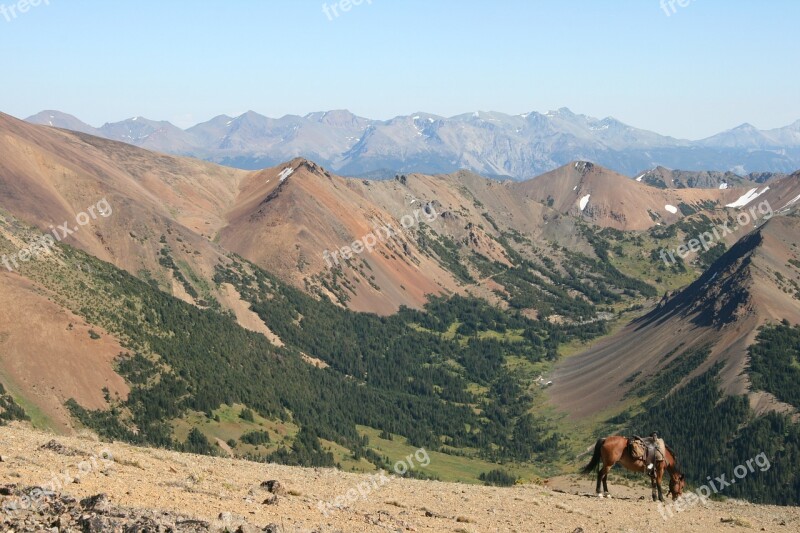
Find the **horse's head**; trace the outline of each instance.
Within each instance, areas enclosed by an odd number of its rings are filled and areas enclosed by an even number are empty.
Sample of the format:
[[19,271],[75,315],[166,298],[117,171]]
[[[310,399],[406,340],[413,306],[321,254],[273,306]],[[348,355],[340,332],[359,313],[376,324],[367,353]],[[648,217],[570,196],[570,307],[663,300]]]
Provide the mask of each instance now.
[[685,486],[685,475],[675,471],[670,474],[669,487],[669,494],[672,496],[673,500],[677,500],[682,494]]

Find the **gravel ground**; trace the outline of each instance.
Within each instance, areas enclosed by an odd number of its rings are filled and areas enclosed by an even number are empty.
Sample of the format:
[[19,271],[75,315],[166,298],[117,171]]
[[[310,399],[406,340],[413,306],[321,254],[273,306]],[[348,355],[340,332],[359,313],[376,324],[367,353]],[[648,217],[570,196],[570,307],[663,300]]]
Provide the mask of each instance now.
[[[20,494],[30,494],[30,487],[53,489],[54,495],[39,496],[34,509],[1,514],[1,531],[35,531],[42,526],[64,531],[113,531],[113,524],[157,524],[183,531],[261,530],[334,532],[405,531],[481,532],[485,531],[630,532],[750,530],[800,532],[800,508],[758,505],[732,500],[692,505],[665,518],[649,497],[650,491],[643,480],[641,488],[610,484],[616,498],[602,499],[585,493],[592,490],[593,482],[585,478],[564,478],[542,485],[522,485],[508,489],[345,473],[330,469],[309,469],[192,455],[100,442],[90,437],[63,437],[35,431],[18,424],[0,428],[0,506],[26,505]],[[103,498],[86,499],[103,493]],[[267,487],[269,480],[279,481]]]

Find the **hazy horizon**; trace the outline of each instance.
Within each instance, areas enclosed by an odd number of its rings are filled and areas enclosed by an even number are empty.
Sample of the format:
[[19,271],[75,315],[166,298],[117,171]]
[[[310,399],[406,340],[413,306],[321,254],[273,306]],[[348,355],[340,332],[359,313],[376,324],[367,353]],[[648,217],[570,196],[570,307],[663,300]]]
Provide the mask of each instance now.
[[528,3],[514,0],[498,5],[411,1],[399,5],[383,0],[364,0],[358,3],[312,1],[217,4],[198,2],[190,6],[91,0],[76,6],[54,0],[42,0],[20,12],[19,3],[5,0],[0,13],[0,42],[5,50],[6,78],[17,82],[0,86],[1,111],[23,118],[49,108],[65,112],[95,126],[136,116],[169,121],[184,128],[222,114],[235,116],[250,109],[270,117],[342,109],[379,121],[423,111],[447,117],[475,111],[497,111],[512,115],[567,107],[576,113],[602,118],[609,116],[636,127],[683,139],[697,140],[748,122],[760,129],[783,127],[800,119],[800,102],[795,93],[800,76],[786,61],[800,53],[793,26],[800,13],[800,5],[786,0],[763,4],[715,0],[683,1],[611,2],[593,6],[576,1]]
[[[316,110],[300,113],[285,113],[281,115],[268,115],[255,109],[250,109],[233,113],[219,113],[200,119],[195,122],[183,123],[170,122],[184,130],[209,121],[220,116],[235,118],[249,112],[254,112],[272,119],[280,119],[287,116],[296,116],[303,117],[317,113],[337,111],[347,111],[357,116],[371,120],[386,121],[399,117],[410,116],[417,113],[426,113],[439,116],[448,119],[461,115],[465,115],[476,112],[483,113],[501,113],[511,116],[518,116],[533,112],[545,114],[559,109],[534,109],[519,113],[509,113],[504,111],[484,109],[466,111],[452,115],[443,115],[420,109],[388,117],[374,117],[361,115],[349,109],[336,109]],[[92,127],[100,128],[107,123],[114,123],[137,118],[142,118],[148,120],[159,121],[168,120],[161,117],[138,115],[132,115],[113,120],[108,120],[97,123],[89,123],[81,117],[63,109],[43,109],[34,114],[15,117],[24,120],[41,112],[56,111],[71,115]],[[746,121],[715,132],[708,136],[693,138],[671,136],[681,140],[699,141],[721,132],[733,129],[747,123],[755,127],[759,130],[766,130],[788,126],[800,120],[796,119],[776,126],[764,127],[750,121]],[[595,116],[572,109],[567,106],[562,106],[576,115],[585,115],[597,119],[613,118],[618,120],[618,117],[608,116]],[[627,123],[628,126],[643,129],[637,124]],[[656,129],[651,131],[659,134],[670,135]]]

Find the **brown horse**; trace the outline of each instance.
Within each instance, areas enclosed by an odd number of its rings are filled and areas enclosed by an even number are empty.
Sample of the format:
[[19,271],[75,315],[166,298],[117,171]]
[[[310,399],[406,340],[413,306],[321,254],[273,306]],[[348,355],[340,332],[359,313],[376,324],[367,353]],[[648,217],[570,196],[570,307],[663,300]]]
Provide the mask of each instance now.
[[[611,468],[618,462],[628,470],[636,472],[647,472],[647,466],[644,460],[637,459],[631,455],[629,443],[631,439],[621,436],[611,436],[597,440],[591,461],[582,469],[582,473],[588,474],[596,470],[597,476],[596,493],[601,497],[605,496],[610,497],[607,484],[607,475]],[[685,483],[685,477],[678,469],[676,456],[670,448],[666,446],[666,460],[656,462],[654,469],[655,475],[651,477],[652,481],[652,495],[653,501],[659,500],[664,501],[661,483],[665,469],[669,474],[669,494],[676,500],[682,493]],[[602,460],[602,467],[597,468]],[[601,492],[601,483],[602,482],[603,492]]]

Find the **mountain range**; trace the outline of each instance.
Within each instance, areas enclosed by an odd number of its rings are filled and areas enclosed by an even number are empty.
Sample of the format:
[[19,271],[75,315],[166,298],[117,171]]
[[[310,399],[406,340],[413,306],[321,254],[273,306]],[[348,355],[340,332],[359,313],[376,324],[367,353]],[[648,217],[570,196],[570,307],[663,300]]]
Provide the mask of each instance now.
[[[157,152],[84,132],[34,125],[0,113],[0,261],[0,351],[0,421],[27,416],[37,425],[68,433],[87,427],[105,438],[200,453],[369,472],[385,467],[392,443],[425,448],[440,454],[430,473],[447,480],[475,481],[493,469],[509,480],[573,471],[598,432],[639,433],[658,427],[677,449],[691,479],[701,480],[762,450],[776,465],[768,475],[729,489],[731,495],[778,503],[800,502],[797,350],[800,318],[800,172],[741,175],[714,171],[681,171],[658,167],[633,177],[585,160],[574,160],[528,180],[494,180],[465,169],[448,174],[400,173],[384,180],[347,178],[306,157],[289,158],[272,167],[249,171]],[[74,220],[79,223],[48,251],[32,257],[33,244]],[[108,216],[89,218],[89,207],[108,205]],[[125,135],[152,140],[146,128]]]
[[136,117],[95,128],[66,113],[55,111],[44,111],[27,118],[28,122],[82,132],[161,152],[198,158],[237,168],[252,170],[273,166],[296,157],[304,157],[346,176],[385,178],[406,172],[447,173],[465,169],[490,177],[527,179],[575,160],[586,160],[630,176],[658,166],[683,170],[733,172],[740,175],[755,172],[791,172],[800,166],[800,120],[782,128],[761,131],[748,123],[702,140],[682,140],[629,126],[613,118],[597,119],[562,108],[548,113],[532,112],[516,115],[493,112],[476,112],[447,117],[422,112],[381,121],[360,117],[343,110],[270,118],[251,111],[236,117],[222,115],[184,130],[168,122]]

